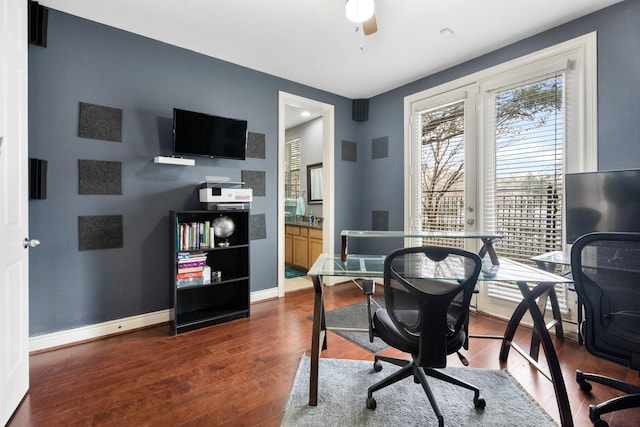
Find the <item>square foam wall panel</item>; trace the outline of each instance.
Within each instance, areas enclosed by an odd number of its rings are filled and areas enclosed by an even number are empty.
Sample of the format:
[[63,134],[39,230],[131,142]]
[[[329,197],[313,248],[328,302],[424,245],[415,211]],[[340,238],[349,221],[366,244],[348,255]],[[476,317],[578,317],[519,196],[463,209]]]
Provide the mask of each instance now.
[[119,248],[123,247],[123,215],[105,215],[103,216],[78,216],[78,241],[79,251]]
[[122,110],[120,109],[80,102],[79,115],[79,129],[78,136],[84,138],[117,142],[122,142]]
[[121,170],[121,162],[85,160],[78,160],[79,182],[79,194],[84,195],[122,195]]
[[257,214],[249,216],[249,236],[250,240],[266,239],[266,227],[265,214]]
[[376,138],[372,140],[372,159],[388,158],[388,137],[379,137],[381,138]]
[[247,145],[246,158],[255,158],[264,159],[266,151],[265,148],[265,134],[258,133],[248,132],[247,139]]
[[241,170],[241,181],[245,183],[243,188],[249,188],[253,189],[253,196],[266,196],[265,173],[264,171],[255,171]]
[[357,162],[357,143],[350,141],[342,140],[342,160],[345,161]]
[[388,231],[389,215],[389,211],[372,211],[372,230],[377,231]]

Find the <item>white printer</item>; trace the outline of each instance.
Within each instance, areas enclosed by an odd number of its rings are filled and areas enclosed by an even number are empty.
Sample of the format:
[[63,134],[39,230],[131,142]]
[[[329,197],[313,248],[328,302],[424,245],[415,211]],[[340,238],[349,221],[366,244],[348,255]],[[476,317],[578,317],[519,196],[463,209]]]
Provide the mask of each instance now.
[[242,188],[243,182],[232,182],[227,179],[219,178],[215,180],[211,180],[207,177],[208,179],[200,183],[199,194],[199,200],[203,208],[210,210],[215,209],[249,209],[253,196],[252,188]]

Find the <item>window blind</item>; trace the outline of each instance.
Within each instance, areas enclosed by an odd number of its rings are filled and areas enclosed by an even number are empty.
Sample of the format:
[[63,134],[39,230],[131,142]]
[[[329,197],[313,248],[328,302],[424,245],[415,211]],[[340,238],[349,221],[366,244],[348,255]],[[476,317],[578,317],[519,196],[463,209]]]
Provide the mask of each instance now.
[[300,195],[301,191],[300,186],[301,176],[300,169],[301,165],[300,150],[300,138],[296,138],[285,142],[286,153],[285,166],[286,175],[285,190],[286,197],[293,199],[297,199]]
[[[485,193],[488,197],[491,213],[486,215],[486,227],[493,230],[502,237],[497,247],[497,254],[531,264],[530,257],[546,252],[562,249],[562,214],[565,132],[564,73],[555,73],[532,81],[512,87],[498,89],[491,92],[492,112],[490,119],[493,142],[486,157],[494,160],[493,168],[486,168]],[[521,293],[515,285],[491,282],[488,287],[488,296],[511,301],[520,301]],[[560,284],[556,290],[562,311],[568,311],[566,287]]]

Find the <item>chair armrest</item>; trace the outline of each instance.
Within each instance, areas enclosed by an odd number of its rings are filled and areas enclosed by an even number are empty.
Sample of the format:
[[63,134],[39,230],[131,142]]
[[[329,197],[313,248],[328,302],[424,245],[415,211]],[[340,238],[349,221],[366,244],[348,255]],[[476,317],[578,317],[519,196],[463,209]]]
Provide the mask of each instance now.
[[370,342],[373,342],[374,335],[373,326],[373,316],[371,304],[371,299],[375,288],[375,284],[373,280],[369,279],[365,279],[362,283],[362,288],[363,292],[367,297],[367,304],[368,322],[369,338]]
[[370,279],[366,279],[368,280],[363,280],[362,285],[362,289],[364,294],[368,296],[369,296],[373,295],[374,291],[374,281]]

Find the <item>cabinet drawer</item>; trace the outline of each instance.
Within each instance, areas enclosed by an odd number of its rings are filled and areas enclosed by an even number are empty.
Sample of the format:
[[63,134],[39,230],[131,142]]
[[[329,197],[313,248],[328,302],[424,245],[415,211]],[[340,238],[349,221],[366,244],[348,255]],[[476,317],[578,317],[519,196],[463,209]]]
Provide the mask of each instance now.
[[308,236],[309,229],[305,227],[300,227],[299,229],[301,237],[302,236]]
[[316,239],[322,239],[323,235],[322,234],[322,230],[320,229],[309,229],[309,238]]
[[285,226],[285,233],[291,235],[300,235],[300,227],[292,226]]

